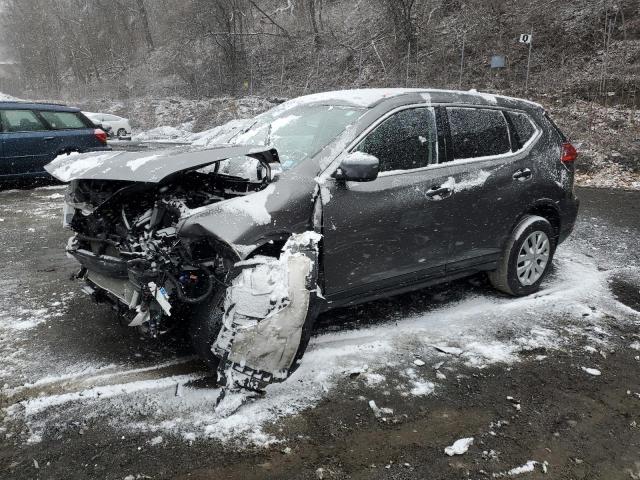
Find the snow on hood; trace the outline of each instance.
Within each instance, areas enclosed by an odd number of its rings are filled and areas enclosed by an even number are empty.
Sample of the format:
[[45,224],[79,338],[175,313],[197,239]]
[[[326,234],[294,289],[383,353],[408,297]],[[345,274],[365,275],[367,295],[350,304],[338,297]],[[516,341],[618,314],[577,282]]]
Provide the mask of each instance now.
[[64,182],[75,180],[120,180],[125,181],[158,183],[170,175],[178,172],[197,168],[225,160],[230,158],[248,156],[271,163],[277,162],[277,151],[263,146],[241,145],[220,145],[212,147],[180,147],[157,151],[152,154],[146,152],[114,151],[64,155],[59,156],[44,168],[57,179]]

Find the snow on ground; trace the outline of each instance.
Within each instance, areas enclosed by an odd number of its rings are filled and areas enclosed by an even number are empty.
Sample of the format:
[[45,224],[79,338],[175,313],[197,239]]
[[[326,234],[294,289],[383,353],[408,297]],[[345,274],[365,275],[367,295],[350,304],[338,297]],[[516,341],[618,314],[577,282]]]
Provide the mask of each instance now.
[[[124,435],[132,431],[149,433],[149,439],[175,437],[190,441],[200,438],[209,438],[241,445],[269,445],[279,440],[272,423],[312,407],[348,380],[357,382],[370,396],[363,399],[363,413],[393,415],[385,411],[385,391],[415,397],[437,394],[444,382],[454,381],[461,365],[481,370],[495,364],[508,364],[523,361],[521,353],[570,349],[579,339],[596,352],[605,350],[611,337],[606,323],[612,319],[639,315],[617,301],[608,287],[611,274],[622,271],[638,276],[638,264],[630,263],[624,246],[635,233],[597,224],[595,219],[585,219],[578,227],[589,236],[576,235],[558,250],[554,270],[537,295],[515,299],[501,295],[487,288],[468,291],[459,284],[453,301],[443,293],[420,292],[430,300],[410,314],[399,316],[383,313],[367,327],[322,332],[314,336],[300,367],[288,381],[270,386],[262,398],[246,392],[229,393],[216,410],[215,405],[221,391],[201,386],[208,373],[195,369],[181,370],[192,358],[151,357],[143,367],[132,364],[130,360],[118,358],[107,363],[78,348],[76,354],[65,356],[53,345],[45,349],[34,349],[36,341],[55,342],[45,336],[55,320],[84,311],[88,317],[107,308],[94,305],[79,293],[59,291],[46,300],[38,296],[38,284],[23,286],[15,274],[0,278],[0,355],[4,358],[0,368],[0,396],[5,397],[5,426],[27,425],[17,434],[22,442],[37,442],[56,429],[92,419],[106,419],[111,427]],[[18,214],[60,209],[59,186],[25,193],[29,201],[2,202],[8,223]],[[11,264],[0,268],[26,268],[18,247],[12,245]],[[605,251],[593,242],[600,234],[621,240]],[[589,365],[576,365],[587,377],[599,372],[595,354]],[[47,228],[34,219],[35,232],[24,241],[37,243]],[[115,321],[112,332],[100,332],[107,341],[120,330]],[[527,361],[544,361],[545,355],[526,355]],[[2,192],[3,200],[16,193]]]
[[[114,429],[144,431],[154,435],[176,435],[188,440],[204,437],[228,441],[240,440],[259,445],[267,445],[277,441],[277,436],[266,433],[264,427],[274,421],[312,407],[353,371],[368,365],[363,382],[413,395],[427,395],[439,389],[435,370],[416,368],[414,361],[416,354],[426,363],[446,362],[446,371],[455,375],[456,366],[462,364],[481,369],[495,363],[519,362],[518,352],[543,347],[549,351],[569,346],[576,335],[596,336],[600,345],[604,341],[595,329],[606,329],[599,323],[606,315],[619,313],[620,307],[607,289],[607,273],[599,271],[592,260],[574,251],[561,251],[557,258],[557,271],[538,295],[519,299],[505,298],[492,292],[466,295],[462,300],[394,322],[384,321],[368,328],[328,333],[313,338],[300,368],[287,382],[270,386],[265,397],[257,398],[246,392],[229,394],[218,409],[214,408],[219,390],[196,388],[192,382],[205,376],[203,372],[122,383],[113,383],[23,399],[6,409],[10,421],[23,420],[29,427],[32,441],[47,434],[52,425],[64,419],[106,417]],[[11,385],[3,390],[10,400],[27,387]],[[5,317],[0,320],[0,328],[6,336],[13,319]],[[379,373],[382,369],[400,372],[392,381]],[[567,325],[558,320],[570,317],[586,320]],[[45,308],[32,313],[39,318],[46,316],[49,310]],[[127,365],[117,367],[120,375],[127,374]],[[52,379],[41,379],[34,384],[50,383]]]

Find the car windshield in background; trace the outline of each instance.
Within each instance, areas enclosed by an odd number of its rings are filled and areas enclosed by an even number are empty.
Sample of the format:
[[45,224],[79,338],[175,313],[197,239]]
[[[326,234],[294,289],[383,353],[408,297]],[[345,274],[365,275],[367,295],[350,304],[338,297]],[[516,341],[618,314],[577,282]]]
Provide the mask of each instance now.
[[287,170],[318,153],[339,135],[360,116],[362,111],[354,108],[322,105],[315,106],[302,106],[284,110],[278,108],[257,117],[255,123],[245,131],[231,139],[232,143],[243,144],[270,145],[275,147],[279,154],[283,169]]

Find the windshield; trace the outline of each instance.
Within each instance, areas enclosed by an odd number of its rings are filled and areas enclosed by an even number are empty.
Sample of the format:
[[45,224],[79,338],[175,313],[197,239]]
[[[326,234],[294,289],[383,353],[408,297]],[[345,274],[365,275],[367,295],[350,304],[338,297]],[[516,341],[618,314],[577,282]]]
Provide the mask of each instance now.
[[278,107],[255,118],[255,122],[248,128],[231,139],[231,143],[242,144],[267,145],[277,149],[283,169],[287,170],[318,153],[359,117],[361,110],[350,107],[316,105],[314,106],[301,106],[283,110]]

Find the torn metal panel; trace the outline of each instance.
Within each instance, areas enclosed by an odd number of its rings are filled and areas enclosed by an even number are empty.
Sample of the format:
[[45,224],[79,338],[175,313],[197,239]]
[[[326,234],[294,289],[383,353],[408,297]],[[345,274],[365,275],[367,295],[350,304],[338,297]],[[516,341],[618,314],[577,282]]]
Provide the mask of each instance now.
[[261,257],[239,265],[243,270],[234,280],[226,295],[224,323],[220,333],[213,347],[213,352],[222,358],[220,373],[226,380],[248,388],[262,389],[269,383],[286,379],[292,371],[301,347],[305,345],[304,326],[315,319],[311,306],[312,296],[316,293],[318,244],[322,236],[312,231],[292,236],[287,243],[280,258]]
[[64,182],[75,180],[104,180],[158,183],[175,173],[199,168],[231,158],[247,156],[258,159],[267,169],[267,179],[270,179],[271,165],[279,163],[279,158],[276,150],[265,146],[241,145],[221,145],[213,147],[176,147],[156,152],[151,155],[147,152],[113,151],[112,152],[90,153],[59,156],[44,168],[57,179]]

